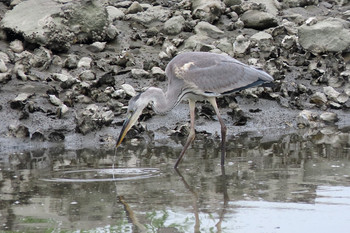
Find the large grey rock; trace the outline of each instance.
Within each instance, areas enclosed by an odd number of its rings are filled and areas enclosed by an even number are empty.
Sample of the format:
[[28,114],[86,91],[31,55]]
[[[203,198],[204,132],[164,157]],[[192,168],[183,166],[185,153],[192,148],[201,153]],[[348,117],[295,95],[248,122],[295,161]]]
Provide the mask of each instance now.
[[225,5],[222,1],[218,0],[193,0],[192,3],[192,8],[193,16],[200,19],[211,23],[219,19],[222,13],[225,9]]
[[349,48],[350,44],[350,36],[349,23],[343,20],[334,18],[329,18],[310,26],[305,25],[305,24],[300,27],[298,31],[299,37],[299,43],[304,49],[316,54],[326,52],[341,52]]
[[145,11],[140,12],[133,14],[128,14],[126,15],[126,19],[134,21],[144,25],[147,26],[154,22],[164,22],[169,18],[171,14],[169,9],[164,8],[161,6],[155,6],[149,8]]
[[184,28],[185,20],[183,16],[175,16],[171,18],[164,23],[164,31],[166,34],[173,35],[179,34],[182,30]]
[[271,14],[269,13],[256,10],[249,10],[242,14],[241,19],[244,23],[245,27],[252,28],[260,30],[266,29],[272,27],[278,26],[276,18]]
[[1,26],[14,32],[22,35],[28,42],[40,44],[55,50],[65,50],[69,48],[71,44],[75,42],[100,41],[111,39],[113,26],[109,23],[107,11],[105,7],[97,1],[72,1],[68,0],[63,3],[52,0],[28,0],[20,3],[11,10],[6,13],[1,22]]
[[216,26],[204,21],[201,21],[195,26],[194,30],[196,34],[201,34],[206,35],[212,38],[218,38],[223,35],[224,35],[224,32],[217,27]]

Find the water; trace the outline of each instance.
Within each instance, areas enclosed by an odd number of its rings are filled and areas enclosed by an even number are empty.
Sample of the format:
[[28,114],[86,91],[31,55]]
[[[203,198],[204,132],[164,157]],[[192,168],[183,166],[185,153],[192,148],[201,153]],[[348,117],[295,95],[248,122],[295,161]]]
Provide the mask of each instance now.
[[131,145],[127,141],[114,157],[114,151],[104,149],[94,150],[90,149],[70,150],[63,146],[46,149],[35,149],[24,151],[1,152],[0,157],[0,231],[5,232],[236,232],[258,233],[300,232],[350,232],[350,131],[325,130],[305,132],[268,139],[264,137],[252,137],[248,134],[233,138],[229,141],[225,170],[220,167],[219,141],[196,140],[185,156],[178,170],[172,168],[181,149],[181,144],[172,143],[172,146],[158,146],[145,144]]

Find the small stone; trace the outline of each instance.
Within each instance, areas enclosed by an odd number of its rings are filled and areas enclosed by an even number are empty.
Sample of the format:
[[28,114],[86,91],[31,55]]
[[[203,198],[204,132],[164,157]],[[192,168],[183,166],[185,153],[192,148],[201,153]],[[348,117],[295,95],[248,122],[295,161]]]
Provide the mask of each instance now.
[[16,53],[20,53],[24,51],[24,49],[22,41],[18,40],[15,40],[11,42],[9,46],[12,51]]
[[317,120],[317,114],[316,114],[313,112],[308,110],[304,110],[300,112],[297,117],[296,120],[298,128],[304,128],[309,126],[313,126],[314,125],[316,120]]
[[56,106],[59,106],[63,104],[63,102],[58,98],[54,95],[49,95],[49,99],[50,103]]
[[337,121],[338,121],[338,115],[336,113],[330,112],[325,112],[320,115],[320,119],[328,123],[333,123]]
[[159,67],[153,67],[151,70],[151,72],[152,76],[156,78],[156,79],[161,81],[165,81],[166,75],[165,76],[165,71],[164,71]]
[[7,72],[8,70],[8,69],[4,60],[0,58],[0,72],[3,73]]
[[294,35],[287,35],[282,39],[281,46],[284,48],[288,50],[296,45],[297,37]]
[[11,78],[12,74],[8,72],[6,73],[0,73],[0,83],[4,84],[11,80]]
[[274,27],[278,25],[275,16],[269,13],[256,10],[249,10],[242,14],[241,19],[244,23],[245,27],[260,30],[266,29],[272,27]]
[[121,88],[125,91],[126,94],[132,97],[136,95],[136,91],[135,90],[131,85],[127,84],[123,84],[122,86],[121,84]]
[[325,94],[328,98],[329,99],[333,101],[337,101],[337,99],[340,94],[340,93],[333,88],[334,87],[326,86],[328,87],[324,87],[323,90]]
[[33,141],[37,141],[41,142],[46,141],[46,139],[44,135],[40,132],[37,131],[35,132],[31,135],[31,140]]
[[80,67],[88,68],[91,68],[92,59],[89,57],[82,57],[79,61],[77,65],[78,69]]
[[326,104],[327,102],[327,98],[325,94],[320,92],[317,92],[310,97],[310,102],[320,106]]
[[133,14],[143,11],[143,9],[139,2],[136,1],[132,3],[128,9],[127,8],[126,14]]
[[96,77],[95,73],[91,70],[86,70],[82,71],[79,75],[79,79],[83,81],[88,81],[95,80],[96,78]]
[[244,35],[238,35],[233,45],[233,50],[236,55],[240,55],[245,54],[245,53],[248,49],[250,45],[250,41],[243,36]]
[[104,50],[106,46],[106,42],[95,42],[91,44],[92,45],[87,46],[87,49],[90,51],[95,53],[100,52]]
[[125,15],[123,11],[113,6],[107,6],[106,8],[107,10],[109,22],[110,21],[112,22],[118,20],[123,19]]
[[66,59],[64,62],[64,67],[71,69],[77,68],[79,59],[80,58],[76,55],[74,55],[70,54]]
[[183,16],[175,16],[167,20],[164,24],[164,28],[163,28],[165,33],[169,35],[176,35],[180,33],[183,29],[184,28],[185,20]]
[[195,26],[195,30],[194,28],[196,34],[202,34],[210,37],[215,39],[218,38],[224,34],[224,32],[217,27],[207,22],[201,21]]
[[13,101],[11,101],[10,106],[12,109],[22,109],[25,105],[28,100],[33,94],[25,93],[20,93],[21,94],[17,95]]
[[61,118],[67,113],[69,109],[65,104],[61,104],[58,108],[56,114],[57,112],[57,116],[60,118]]
[[150,76],[148,72],[142,69],[132,69],[131,72],[132,77],[136,79],[149,78],[149,76]]
[[18,138],[26,138],[30,136],[29,130],[28,127],[27,127],[23,125],[10,125],[9,127],[9,131],[12,136]]

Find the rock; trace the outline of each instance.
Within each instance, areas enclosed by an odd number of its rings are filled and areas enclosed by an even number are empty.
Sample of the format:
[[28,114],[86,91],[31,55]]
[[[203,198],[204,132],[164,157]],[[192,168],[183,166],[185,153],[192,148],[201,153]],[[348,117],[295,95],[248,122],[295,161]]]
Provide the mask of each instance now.
[[73,54],[69,54],[67,58],[65,59],[64,63],[64,67],[70,69],[74,69],[78,67],[79,57],[77,55]]
[[65,137],[63,133],[59,132],[51,132],[48,136],[48,140],[51,142],[59,142],[64,141]]
[[26,81],[28,78],[26,74],[27,70],[25,66],[22,64],[17,62],[14,67],[13,69],[14,73],[18,76],[17,77],[24,81]]
[[79,61],[77,65],[78,69],[80,67],[88,68],[91,68],[92,60],[90,57],[82,57]]
[[328,99],[333,100],[331,101],[336,101],[337,103],[337,99],[340,94],[338,91],[336,91],[333,87],[327,86],[328,87],[323,87],[323,90]]
[[0,58],[0,72],[3,73],[7,72],[8,70],[8,69],[4,60]]
[[88,50],[95,53],[100,52],[104,50],[106,46],[106,42],[95,42],[93,43],[87,47]]
[[12,51],[16,53],[20,53],[24,51],[24,47],[22,41],[18,40],[15,40],[11,42],[9,46]]
[[263,31],[262,31],[260,32],[259,32],[255,34],[250,37],[250,40],[259,42],[262,41],[269,41],[273,39],[271,35],[272,34],[267,33]]
[[129,7],[126,12],[126,14],[135,14],[139,12],[142,12],[143,10],[143,9],[139,2],[136,1],[132,3]]
[[77,80],[70,75],[68,74],[64,74],[54,73],[53,75],[52,73],[52,78],[57,81],[60,81],[61,83],[61,85],[60,86],[65,89],[69,88],[76,83],[77,83]]
[[298,29],[299,43],[304,49],[316,54],[326,52],[342,52],[349,48],[350,44],[350,36],[349,23],[340,19],[332,18],[328,18],[311,26],[303,25]]
[[218,0],[193,0],[192,3],[192,11],[193,17],[200,19],[203,21],[208,21],[206,22],[212,23],[218,20],[225,9],[225,5],[222,1]]
[[244,23],[245,27],[249,28],[253,28],[259,30],[263,30],[268,28],[278,26],[277,21],[275,17],[271,14],[266,12],[262,12],[257,10],[248,10],[242,14],[241,19]]
[[151,69],[151,73],[153,77],[160,81],[165,81],[166,77],[165,71],[164,71],[159,67],[154,67]]
[[130,14],[126,15],[126,19],[134,21],[144,25],[147,26],[154,22],[164,22],[169,18],[171,14],[169,9],[164,8],[160,6],[149,7],[146,11],[139,12],[136,14]]
[[109,125],[112,121],[114,117],[113,111],[98,107],[96,104],[90,104],[81,112],[77,115],[77,131],[85,135],[86,134],[92,131],[99,129],[104,125]]
[[281,44],[282,47],[287,50],[291,49],[291,48],[296,46],[297,38],[295,35],[287,35],[282,39]]
[[49,99],[50,103],[56,106],[59,106],[63,104],[63,102],[58,98],[54,95],[49,95]]
[[179,34],[182,31],[184,27],[185,21],[184,17],[180,15],[181,16],[175,16],[167,20],[164,24],[163,29],[165,33],[166,34],[171,35],[175,35]]
[[7,11],[1,22],[3,27],[23,36],[28,42],[39,44],[51,49],[59,51],[68,50],[71,44],[77,42],[82,43],[88,41],[102,41],[107,39],[107,29],[109,25],[108,15],[105,7],[98,1],[72,1],[36,0],[29,0],[18,3],[12,10]]
[[338,121],[338,115],[336,113],[330,112],[325,112],[320,115],[320,119],[327,123],[334,123]]
[[250,41],[242,35],[238,35],[234,43],[233,44],[233,48],[234,54],[238,56],[241,55],[245,54],[248,49],[250,46]]
[[132,69],[131,72],[132,77],[136,79],[141,79],[148,78],[150,77],[149,72],[146,71],[142,69]]
[[317,125],[317,114],[311,111],[307,110],[302,110],[298,115],[296,119],[298,129],[299,128],[312,127],[316,127]]
[[125,91],[126,94],[132,97],[136,95],[136,91],[135,90],[131,85],[127,84],[123,84],[122,86],[121,84],[121,88]]
[[95,73],[91,70],[85,70],[81,72],[78,76],[80,80],[85,81],[91,81],[96,79],[96,77]]
[[28,138],[30,135],[28,127],[27,127],[23,125],[10,125],[9,127],[9,131],[10,135],[16,138]]
[[13,109],[23,109],[23,108],[30,97],[34,95],[33,94],[27,93],[22,93],[18,94],[15,98],[15,99],[10,102],[10,107]]
[[321,106],[327,103],[327,98],[325,94],[321,92],[317,92],[313,94],[310,98],[310,102],[315,104],[319,106]]
[[114,21],[123,19],[125,15],[123,11],[113,6],[107,6],[106,8],[108,15],[108,17],[109,21],[113,22]]
[[4,84],[10,81],[11,79],[12,74],[10,73],[0,73],[0,83],[3,84]]
[[207,22],[201,21],[195,26],[194,30],[196,34],[200,34],[208,36],[215,39],[218,38],[224,34],[224,32],[215,26]]
[[31,135],[31,139],[32,141],[36,141],[41,142],[46,141],[46,139],[44,135],[40,132],[37,131],[35,132]]
[[62,118],[69,110],[68,106],[66,106],[66,105],[62,103],[57,109],[56,114],[59,118]]
[[236,5],[240,5],[242,1],[243,0],[224,0],[224,2],[227,8],[228,7],[235,6]]

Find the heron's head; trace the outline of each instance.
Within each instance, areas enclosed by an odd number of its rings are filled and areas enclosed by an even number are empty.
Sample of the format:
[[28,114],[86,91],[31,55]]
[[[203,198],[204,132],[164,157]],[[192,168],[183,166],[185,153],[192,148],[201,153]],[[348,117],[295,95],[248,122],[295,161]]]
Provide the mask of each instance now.
[[135,96],[130,99],[127,112],[127,116],[123,124],[119,137],[117,141],[116,146],[117,147],[120,145],[124,138],[127,133],[130,129],[137,121],[143,110],[147,105],[149,101],[146,100],[141,94]]

